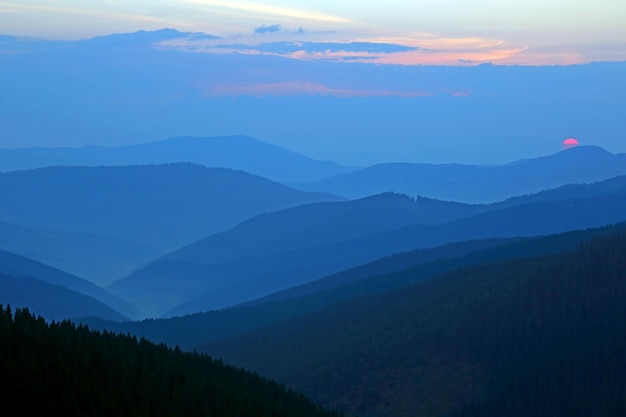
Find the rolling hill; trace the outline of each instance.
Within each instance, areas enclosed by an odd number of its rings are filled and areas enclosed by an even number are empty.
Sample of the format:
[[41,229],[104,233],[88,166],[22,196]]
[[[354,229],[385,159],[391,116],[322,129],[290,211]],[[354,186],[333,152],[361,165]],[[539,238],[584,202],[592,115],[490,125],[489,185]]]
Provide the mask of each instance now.
[[259,328],[322,310],[332,305],[372,294],[380,294],[401,288],[405,288],[443,273],[458,269],[515,259],[553,254],[574,249],[581,243],[595,237],[626,230],[626,223],[621,223],[613,226],[569,232],[533,238],[490,239],[454,243],[435,248],[417,250],[393,255],[350,269],[231,308],[164,319],[151,319],[133,322],[115,323],[92,319],[80,321],[91,327],[141,336],[157,342],[192,350],[200,346]]
[[48,320],[56,320],[75,319],[87,317],[94,317],[120,322],[129,318],[121,314],[102,302],[94,298],[59,285],[54,284],[29,276],[16,276],[0,272],[0,304],[9,305],[13,308],[27,308]]
[[163,252],[150,246],[113,238],[92,233],[73,233],[48,229],[22,226],[6,222],[0,221],[0,250],[17,254],[43,263],[84,278],[99,285],[105,285],[118,278],[126,275],[139,266],[158,257]]
[[3,197],[3,203],[0,207],[0,219],[22,225],[83,233],[94,233],[139,243],[169,251],[213,233],[225,230],[254,215],[306,203],[337,200],[336,197],[324,194],[302,192],[244,172],[218,168],[208,168],[187,163],[162,165],[113,167],[53,167],[0,173],[0,193]]
[[[4,251],[0,251],[0,273],[17,277],[27,277],[35,279],[39,281],[58,286],[63,287],[67,289],[93,298],[122,314],[127,318],[136,318],[139,312],[130,304],[91,282],[50,266],[44,264],[31,259]],[[22,306],[28,306],[34,311],[38,310],[38,305],[34,303],[32,304],[19,304]],[[16,303],[10,302],[10,298],[5,293],[5,298],[1,303],[14,305]],[[27,282],[24,280],[19,282],[19,286],[28,286]],[[50,316],[41,312],[41,314],[47,318]],[[57,302],[62,298],[56,297]],[[89,315],[99,316],[95,313]],[[65,306],[59,305],[60,308]],[[41,297],[46,293],[42,293]]]
[[210,137],[206,138],[196,137],[176,137],[148,143],[115,147],[94,146],[55,148],[32,148],[0,149],[0,171],[9,171],[40,168],[50,166],[100,166],[149,165],[182,162],[189,162],[210,167],[227,168],[244,171],[276,181],[287,182],[315,180],[355,169],[341,166],[333,162],[318,161],[250,137],[236,136]]
[[390,163],[376,165],[352,172],[342,174],[307,183],[294,184],[299,188],[310,191],[322,191],[353,198],[384,192],[396,192],[412,196],[419,195],[437,199],[475,203],[490,203],[525,194],[530,194],[574,183],[591,183],[626,174],[626,154],[612,154],[602,148],[590,146],[584,146],[565,150],[549,156],[523,160],[499,166],[483,166],[452,164],[434,164]]
[[173,261],[199,261],[209,264],[229,261],[249,256],[253,257],[269,255],[286,251],[331,244],[392,230],[411,224],[433,224],[444,223],[466,217],[487,210],[480,206],[434,200],[425,198],[410,198],[402,194],[384,193],[356,200],[308,204],[270,213],[266,213],[244,222],[229,230],[200,240],[166,255],[162,259]]
[[[151,314],[167,312],[163,308],[170,305],[170,314],[185,314],[222,308],[248,301],[389,255],[415,249],[433,247],[457,241],[503,237],[520,237],[556,233],[588,227],[598,227],[626,220],[626,176],[600,183],[597,188],[590,186],[568,187],[566,193],[561,190],[553,190],[564,199],[552,198],[550,192],[487,206],[452,206],[463,209],[465,213],[480,213],[442,224],[420,224],[415,220],[407,226],[379,232],[358,225],[359,218],[369,225],[369,219],[360,217],[355,211],[349,216],[357,227],[351,236],[340,228],[323,228],[318,225],[328,217],[307,215],[298,222],[289,221],[289,214],[297,211],[279,212],[255,218],[231,230],[202,240],[147,265],[129,276],[115,282],[109,288],[121,297],[129,299]],[[397,212],[373,211],[376,219],[384,219],[389,226],[399,219]],[[354,207],[372,200],[365,199],[360,202],[334,203],[339,207]],[[297,209],[308,213],[311,207]],[[279,229],[284,214],[284,227]],[[309,229],[308,219],[313,219]],[[413,200],[403,197],[408,203]]]
[[[110,285],[111,291],[141,306],[150,314],[160,315],[190,298],[204,293],[218,291],[214,296],[214,308],[222,307],[259,296],[336,270],[334,265],[330,267],[307,255],[312,248],[335,244],[417,223],[436,223],[458,218],[482,210],[478,207],[426,199],[411,199],[402,195],[388,193],[353,201],[316,203],[260,215],[242,223],[230,230],[210,236],[169,254]],[[285,260],[284,253],[290,254],[293,258]],[[257,280],[258,284],[251,284],[250,280]],[[225,288],[229,293],[218,292]],[[335,257],[343,256],[338,252]]]
[[622,394],[626,372],[624,323],[626,286],[626,233],[622,231],[585,241],[574,250],[552,255],[497,263],[453,271],[402,290],[339,304],[320,312],[218,342],[201,349],[238,366],[246,366],[302,392],[327,406],[364,417],[425,415],[434,416],[557,416],[622,415],[626,410],[626,401]]

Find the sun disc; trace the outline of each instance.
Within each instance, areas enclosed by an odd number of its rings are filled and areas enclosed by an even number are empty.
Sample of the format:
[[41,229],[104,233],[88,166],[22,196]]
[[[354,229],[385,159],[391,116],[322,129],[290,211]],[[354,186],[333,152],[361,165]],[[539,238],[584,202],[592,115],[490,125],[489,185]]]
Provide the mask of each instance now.
[[575,147],[579,145],[579,141],[577,139],[573,138],[567,138],[562,142],[563,149],[567,149]]

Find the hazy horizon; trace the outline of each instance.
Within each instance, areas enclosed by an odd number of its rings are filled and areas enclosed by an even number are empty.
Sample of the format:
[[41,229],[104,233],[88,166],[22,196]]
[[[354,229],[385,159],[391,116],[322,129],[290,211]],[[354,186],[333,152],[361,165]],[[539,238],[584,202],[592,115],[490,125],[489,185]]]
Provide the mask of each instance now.
[[161,140],[169,137],[246,135],[319,160],[361,166],[384,162],[412,162],[498,164],[559,152],[565,139],[577,138],[581,145],[600,146],[613,153],[626,153],[626,123],[620,111],[626,106],[626,25],[626,5],[612,0],[593,3],[564,1],[492,2],[485,0],[470,5],[459,0],[419,3],[400,0],[351,3],[323,1],[294,3],[284,0],[226,2],[219,0],[121,1],[30,0],[0,3],[0,70],[3,99],[0,103],[0,147],[117,146]]
[[[498,164],[559,152],[565,139],[574,137],[583,145],[600,146],[614,153],[626,153],[626,142],[620,133],[626,131],[626,122],[620,112],[626,105],[625,62],[553,66],[517,66],[488,64],[461,66],[383,65],[373,63],[294,59],[280,55],[298,48],[290,43],[274,43],[266,47],[268,54],[197,52],[179,45],[204,39],[201,35],[163,30],[112,35],[83,41],[58,42],[6,37],[0,42],[1,82],[4,100],[0,103],[0,148],[101,145],[112,146],[150,142],[177,136],[215,136],[246,135],[319,160],[331,160],[347,165],[365,166],[383,162],[412,162]],[[346,44],[329,43],[304,45],[310,49],[366,51],[375,50],[391,55],[399,46],[366,42]]]

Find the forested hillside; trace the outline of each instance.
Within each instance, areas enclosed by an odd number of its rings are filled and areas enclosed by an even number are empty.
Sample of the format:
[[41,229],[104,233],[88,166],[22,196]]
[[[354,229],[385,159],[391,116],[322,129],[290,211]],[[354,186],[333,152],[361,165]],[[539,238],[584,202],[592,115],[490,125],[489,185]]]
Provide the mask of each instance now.
[[6,384],[0,396],[5,410],[13,410],[25,415],[102,416],[272,416],[339,416],[325,411],[302,396],[255,374],[227,366],[206,356],[181,352],[132,337],[95,332],[67,321],[48,324],[43,318],[37,318],[25,309],[18,309],[13,313],[9,307],[0,307],[0,371]]
[[535,417],[626,416],[626,320],[626,233],[621,231],[580,244],[576,250],[555,255],[504,262],[450,272],[407,289],[338,305],[318,313],[208,346],[204,350],[233,363],[251,368],[301,391],[324,404],[361,416],[481,416]]

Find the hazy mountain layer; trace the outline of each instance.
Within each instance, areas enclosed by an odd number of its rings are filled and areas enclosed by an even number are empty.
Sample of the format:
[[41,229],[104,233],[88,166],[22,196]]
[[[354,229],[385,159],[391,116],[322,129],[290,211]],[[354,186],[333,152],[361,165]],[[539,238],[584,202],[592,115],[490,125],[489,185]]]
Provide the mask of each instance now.
[[[137,310],[127,302],[120,299],[108,291],[88,281],[58,269],[24,257],[3,251],[0,251],[0,273],[17,277],[31,277],[44,282],[64,287],[68,289],[91,297],[105,304],[126,316],[132,318],[136,318],[138,314]],[[38,305],[34,303],[32,304],[21,304],[21,306],[31,306],[33,310],[37,310]],[[4,303],[12,303],[9,298],[6,298]],[[40,312],[47,318],[50,318],[46,313]],[[60,304],[59,308],[64,307]]]
[[0,221],[0,249],[27,257],[81,277],[100,285],[105,285],[116,279],[129,273],[139,266],[159,256],[163,252],[150,246],[113,238],[92,233],[72,233],[55,230],[21,226]]
[[605,235],[625,229],[626,224],[622,223],[614,226],[525,239],[494,239],[453,243],[436,248],[418,250],[394,255],[325,277],[310,283],[279,292],[245,304],[226,309],[165,319],[153,319],[136,322],[114,323],[97,320],[82,320],[92,327],[133,334],[170,345],[193,349],[203,344],[219,340],[303,315],[322,310],[331,305],[364,296],[383,293],[408,286],[448,271],[477,265],[556,253],[575,249],[578,244],[596,236]]
[[146,337],[152,340],[190,349],[205,343],[293,317],[322,309],[331,303],[352,298],[370,292],[383,292],[389,289],[387,282],[376,289],[365,287],[359,290],[359,282],[371,279],[385,273],[440,260],[447,265],[446,259],[493,246],[503,245],[516,239],[495,239],[481,241],[461,242],[437,248],[415,251],[382,259],[350,270],[343,271],[328,277],[244,304],[221,310],[164,319],[149,319],[136,322],[112,323],[99,320],[81,320],[93,327],[133,334]]
[[392,163],[382,164],[308,183],[296,184],[300,188],[311,191],[322,191],[353,198],[384,192],[397,192],[412,196],[419,195],[438,199],[478,203],[494,202],[525,194],[529,194],[574,183],[590,183],[626,174],[626,154],[612,154],[598,147],[579,147],[566,150],[550,156],[524,160],[500,166],[482,166],[451,164],[426,164]]
[[115,321],[123,321],[129,319],[104,303],[90,296],[69,289],[65,287],[47,282],[31,276],[16,276],[0,272],[0,304],[9,305],[13,308],[28,308],[35,313],[44,317],[48,320],[57,320],[87,317],[95,317]]
[[328,202],[309,204],[270,213],[262,214],[244,222],[227,231],[207,237],[168,254],[161,259],[172,261],[189,261],[210,264],[230,261],[249,256],[255,257],[310,247],[314,247],[349,240],[414,224],[432,224],[445,223],[485,211],[486,207],[422,198],[410,198],[403,194],[385,193],[352,201]]
[[3,197],[3,203],[0,207],[0,219],[18,224],[84,233],[96,233],[170,250],[217,232],[227,229],[248,218],[264,212],[282,209],[300,204],[338,199],[328,195],[302,192],[247,173],[227,169],[209,168],[186,163],[164,165],[113,167],[54,167],[4,173],[0,174],[0,193]]
[[145,309],[148,314],[157,316],[196,296],[211,292],[212,308],[224,307],[244,301],[336,271],[346,265],[343,252],[333,254],[335,260],[320,260],[308,253],[314,248],[327,246],[417,223],[437,223],[459,218],[484,209],[480,207],[425,199],[414,200],[402,195],[388,193],[354,201],[310,204],[258,216],[243,223],[230,230],[208,237],[169,254],[111,285],[111,290]]
[[60,165],[87,166],[110,166],[160,164],[179,162],[190,162],[210,167],[219,167],[245,171],[254,174],[277,181],[305,181],[314,180],[352,170],[332,162],[321,162],[260,141],[246,136],[202,137],[176,137],[154,142],[116,147],[93,146],[75,147],[0,149],[0,171],[5,171],[29,169]]
[[[109,288],[117,294],[133,301],[151,315],[166,312],[165,307],[175,308],[168,314],[184,314],[221,308],[255,299],[286,288],[303,284],[329,274],[399,252],[437,246],[457,241],[501,237],[530,236],[561,232],[588,227],[597,227],[626,220],[626,177],[607,181],[595,186],[568,187],[566,191],[555,190],[558,199],[548,192],[489,206],[450,206],[462,209],[455,214],[478,212],[483,213],[442,224],[415,224],[377,233],[367,225],[376,224],[353,209],[369,207],[368,203],[388,200],[392,196],[366,199],[359,202],[335,203],[333,207],[347,208],[347,225],[357,226],[349,236],[342,227],[320,227],[328,218],[328,213],[319,216],[311,209],[324,206],[314,206],[257,217],[231,230],[205,239],[161,259],[116,282]],[[373,214],[375,219],[383,219],[389,226],[401,219],[397,211],[385,211],[378,205]],[[290,215],[300,211],[308,214],[295,223]],[[433,206],[435,212],[445,212],[446,204],[439,202]],[[408,198],[392,197],[392,201],[406,201],[405,206],[412,207]],[[286,220],[280,228],[283,214]],[[308,229],[309,218],[313,227]],[[421,204],[419,199],[413,205]]]

